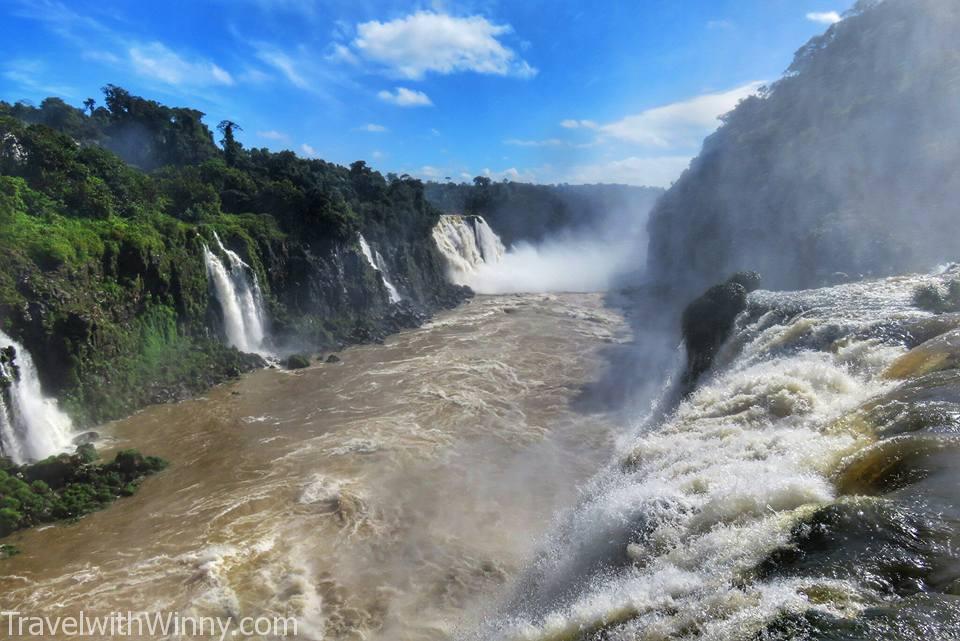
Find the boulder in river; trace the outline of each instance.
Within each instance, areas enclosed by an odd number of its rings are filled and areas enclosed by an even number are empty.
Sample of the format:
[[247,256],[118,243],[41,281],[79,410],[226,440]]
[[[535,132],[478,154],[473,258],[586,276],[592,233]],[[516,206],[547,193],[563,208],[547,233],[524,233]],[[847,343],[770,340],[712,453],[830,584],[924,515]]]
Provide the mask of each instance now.
[[747,308],[747,293],[756,289],[759,285],[761,277],[757,272],[737,272],[724,283],[713,286],[692,302],[685,308],[682,317],[682,332],[687,353],[687,366],[683,382],[689,391],[697,380],[711,365],[720,347],[732,331],[737,315]]

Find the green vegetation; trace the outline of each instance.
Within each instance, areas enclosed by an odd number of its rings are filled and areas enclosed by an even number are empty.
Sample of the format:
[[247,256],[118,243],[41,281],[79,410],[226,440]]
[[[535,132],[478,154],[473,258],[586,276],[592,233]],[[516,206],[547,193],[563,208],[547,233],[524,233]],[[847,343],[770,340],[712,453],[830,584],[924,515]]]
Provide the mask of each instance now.
[[[75,454],[55,456],[33,464],[17,467],[6,463],[0,471],[0,538],[20,529],[59,520],[74,519],[104,507],[119,497],[132,495],[144,477],[164,469],[168,463],[156,457],[145,457],[135,450],[125,450],[117,453],[113,461],[105,464],[97,464],[98,454],[90,444],[78,447]],[[0,549],[0,556],[7,557],[17,553],[16,547],[4,544]]]
[[47,391],[58,396],[74,418],[85,424],[124,415],[144,404],[183,397],[262,364],[262,359],[225,346],[219,305],[209,290],[202,246],[213,246],[214,233],[253,268],[264,291],[275,341],[334,347],[357,336],[377,336],[417,316],[394,319],[380,279],[354,251],[359,231],[379,249],[412,306],[424,311],[457,302],[462,294],[445,283],[442,260],[429,238],[439,212],[426,202],[422,183],[407,176],[385,178],[359,161],[348,168],[264,149],[245,149],[234,137],[240,126],[228,120],[219,123],[221,149],[197,110],[164,106],[108,84],[104,89],[104,107],[89,99],[82,110],[50,97],[37,106],[0,102],[0,328],[21,341],[34,357]]

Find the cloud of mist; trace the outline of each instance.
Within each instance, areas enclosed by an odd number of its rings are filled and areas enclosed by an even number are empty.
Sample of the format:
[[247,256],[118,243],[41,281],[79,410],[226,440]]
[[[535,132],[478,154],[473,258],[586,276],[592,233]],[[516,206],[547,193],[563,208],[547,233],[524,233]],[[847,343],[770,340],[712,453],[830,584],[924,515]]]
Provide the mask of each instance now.
[[480,265],[468,278],[468,284],[474,291],[483,294],[569,292],[596,292],[608,290],[616,277],[625,272],[633,270],[645,264],[647,239],[645,228],[649,207],[608,211],[604,219],[594,226],[563,230],[546,237],[541,242],[518,241],[507,251],[499,262]]

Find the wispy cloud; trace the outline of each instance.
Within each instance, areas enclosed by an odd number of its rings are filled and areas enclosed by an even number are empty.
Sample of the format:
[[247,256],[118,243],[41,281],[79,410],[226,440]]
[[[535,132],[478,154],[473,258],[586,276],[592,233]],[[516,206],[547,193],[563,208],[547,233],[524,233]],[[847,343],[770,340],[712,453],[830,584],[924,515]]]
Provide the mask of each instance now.
[[397,87],[392,91],[382,90],[376,95],[380,100],[388,103],[403,107],[413,107],[430,106],[433,104],[430,98],[424,92],[402,87]]
[[764,82],[752,82],[728,91],[701,95],[693,98],[646,110],[607,124],[601,124],[588,120],[565,120],[560,124],[567,128],[583,128],[597,131],[600,136],[644,147],[661,149],[689,148],[698,146],[703,137],[718,127],[718,118],[733,109],[741,100],[757,92]]
[[604,161],[579,165],[571,168],[563,178],[564,182],[583,184],[594,183],[615,183],[642,186],[669,187],[689,165],[691,156],[671,156],[641,157],[632,156],[621,159]]
[[318,153],[316,149],[307,143],[303,143],[300,147],[301,154],[308,157],[313,158],[317,157]]
[[257,49],[256,55],[259,60],[278,71],[292,84],[300,89],[311,90],[313,87],[301,71],[297,62],[291,56],[284,52],[265,45],[260,45]]
[[587,120],[565,119],[559,124],[563,127],[569,129],[595,129],[599,126],[595,121]]
[[567,144],[565,141],[554,138],[549,139],[537,140],[513,139],[507,139],[503,141],[506,145],[522,147],[559,147]]
[[214,63],[204,60],[187,60],[160,42],[152,42],[147,44],[131,46],[128,50],[129,59],[134,69],[139,75],[177,86],[207,86],[214,85],[231,86],[236,83],[230,73]]
[[829,25],[835,24],[841,22],[843,18],[837,11],[830,11],[828,12],[811,12],[806,14],[806,19],[810,21],[822,24]]
[[274,130],[267,130],[265,131],[260,131],[256,132],[257,136],[264,139],[280,142],[287,142],[291,139],[288,135],[282,132]]
[[427,73],[448,74],[467,72],[526,78],[536,75],[537,70],[519,56],[501,41],[501,37],[512,32],[511,26],[493,24],[482,16],[460,17],[429,11],[420,11],[404,17],[386,22],[370,21],[357,25],[357,35],[349,49],[342,45],[335,47],[334,56],[349,61],[358,57],[381,66],[393,75],[414,80],[422,79]]
[[383,133],[388,131],[388,128],[382,125],[377,124],[373,123],[369,123],[358,128],[359,131],[363,131],[373,133]]
[[0,73],[0,77],[16,85],[21,89],[31,92],[68,97],[73,97],[77,93],[74,88],[56,83],[47,83],[43,79],[48,73],[45,63],[39,60],[25,59],[14,59],[5,63],[3,69]]
[[64,4],[53,0],[36,0],[28,3],[23,1],[13,13],[19,17],[38,21],[50,31],[76,46],[84,59],[125,69],[144,78],[175,87],[197,88],[211,86],[231,86],[236,83],[231,73],[213,61],[181,51],[175,51],[162,42],[154,40],[145,42],[136,37],[121,32],[92,17],[78,13]]

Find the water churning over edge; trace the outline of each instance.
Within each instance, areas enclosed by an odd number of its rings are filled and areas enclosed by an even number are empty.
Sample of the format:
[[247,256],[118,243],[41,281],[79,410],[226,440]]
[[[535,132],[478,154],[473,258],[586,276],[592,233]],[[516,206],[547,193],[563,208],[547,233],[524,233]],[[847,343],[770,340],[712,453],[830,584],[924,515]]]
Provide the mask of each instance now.
[[18,343],[4,333],[0,331],[0,349],[11,347],[16,351],[13,363],[5,363],[0,360],[0,377],[10,382],[7,391],[0,390],[0,454],[10,457],[17,463],[41,459],[66,449],[71,443],[72,422],[69,417],[59,409],[56,400],[45,396],[42,391],[37,371],[30,354]]
[[669,639],[725,640],[754,638],[780,616],[803,613],[813,607],[840,619],[858,616],[867,606],[883,603],[884,595],[865,582],[837,575],[825,564],[810,575],[764,576],[756,571],[777,549],[789,549],[795,527],[820,508],[843,501],[835,476],[877,438],[858,421],[843,421],[866,402],[893,389],[897,383],[888,379],[887,366],[905,352],[903,326],[929,318],[910,303],[915,286],[931,281],[929,276],[895,278],[794,293],[755,292],[710,377],[664,419],[642,422],[621,442],[616,460],[588,484],[577,507],[561,517],[533,563],[495,613],[488,613],[480,630],[463,638],[560,641],[601,638],[622,640]]
[[379,273],[386,288],[389,296],[390,302],[394,304],[400,302],[402,298],[397,289],[387,277],[386,265],[379,251],[373,252],[361,233],[359,240],[361,251],[371,268],[375,271]]
[[481,216],[442,215],[433,231],[434,241],[448,262],[448,275],[451,281],[460,285],[471,285],[472,277],[482,266],[498,263],[505,254],[505,247],[498,236]]
[[266,319],[262,294],[256,274],[237,254],[224,246],[218,235],[214,232],[215,241],[221,253],[226,257],[229,267],[204,244],[204,255],[208,276],[223,313],[224,331],[229,344],[244,352],[262,354],[267,354],[264,343],[266,336]]

